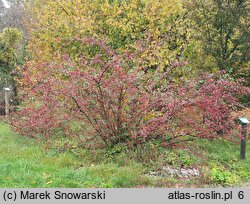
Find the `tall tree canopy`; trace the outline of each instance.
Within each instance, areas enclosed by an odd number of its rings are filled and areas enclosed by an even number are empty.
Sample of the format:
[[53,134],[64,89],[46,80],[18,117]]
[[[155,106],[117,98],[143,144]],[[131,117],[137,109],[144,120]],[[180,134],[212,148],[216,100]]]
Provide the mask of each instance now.
[[11,72],[15,69],[18,59],[18,47],[20,46],[21,36],[22,36],[18,29],[14,28],[5,28],[0,34],[0,85],[5,84],[11,79]]
[[187,3],[190,16],[195,23],[194,27],[197,32],[196,36],[202,43],[204,52],[212,57],[219,69],[223,69],[233,74],[242,68],[246,68],[249,64],[250,54],[249,50],[250,46],[250,28],[249,30],[250,22],[250,9],[249,0],[209,0],[203,1],[195,0],[191,0]]

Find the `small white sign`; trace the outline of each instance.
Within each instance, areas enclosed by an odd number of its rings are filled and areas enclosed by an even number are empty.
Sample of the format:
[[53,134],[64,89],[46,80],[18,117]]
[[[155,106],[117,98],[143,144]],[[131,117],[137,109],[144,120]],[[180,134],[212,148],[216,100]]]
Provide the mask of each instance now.
[[243,117],[239,118],[239,119],[243,124],[247,124],[250,123],[247,118]]
[[10,91],[10,88],[4,88],[4,90],[9,91]]

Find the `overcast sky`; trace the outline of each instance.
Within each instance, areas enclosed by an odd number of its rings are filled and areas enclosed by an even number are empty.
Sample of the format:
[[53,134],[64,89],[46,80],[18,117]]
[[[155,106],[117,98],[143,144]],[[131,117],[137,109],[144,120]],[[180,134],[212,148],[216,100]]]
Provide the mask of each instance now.
[[5,0],[2,0],[4,7],[9,8],[10,8],[10,7],[9,3]]

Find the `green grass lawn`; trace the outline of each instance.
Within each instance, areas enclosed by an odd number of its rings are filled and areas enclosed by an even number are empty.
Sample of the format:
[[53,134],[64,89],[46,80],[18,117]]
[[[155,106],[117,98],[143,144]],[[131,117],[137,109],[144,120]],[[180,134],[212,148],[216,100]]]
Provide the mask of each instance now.
[[[147,186],[158,187],[196,187],[237,186],[249,186],[250,176],[250,147],[247,148],[247,159],[243,161],[239,159],[239,145],[230,143],[222,140],[220,141],[197,141],[195,147],[192,143],[188,152],[184,149],[174,150],[165,150],[166,157],[159,158],[155,157],[149,158],[147,162],[136,162],[125,153],[118,153],[110,158],[104,159],[108,156],[102,155],[99,160],[92,159],[96,156],[81,150],[76,154],[70,151],[61,153],[51,149],[49,150],[42,144],[21,136],[12,132],[6,124],[0,122],[0,188],[23,188],[38,187],[36,188],[51,187],[84,188],[91,187],[130,187]],[[186,168],[199,168],[202,174],[198,177],[193,179],[188,179],[168,177],[151,178],[146,175],[149,171],[158,169],[165,165],[172,165],[173,168],[179,168],[183,166]],[[145,156],[152,157],[152,151],[147,149]],[[103,154],[101,150],[96,154]]]
[[[248,145],[246,155],[246,160],[240,160],[240,144],[228,143],[230,142],[222,140],[220,141],[203,141],[199,143],[200,150],[204,150],[205,160],[202,161],[203,165],[209,167],[208,172],[212,184],[216,185],[229,186],[246,186],[250,187],[250,146]],[[249,144],[250,140],[248,138],[248,144]]]
[[113,163],[108,163],[96,165],[86,164],[86,165],[80,161],[71,154],[67,153],[60,154],[56,154],[52,151],[45,151],[45,149],[26,138],[24,138],[12,132],[7,125],[0,123],[0,187],[5,188],[13,187],[17,188],[34,187],[66,187],[70,188],[97,187],[134,187],[145,184],[141,175],[142,175],[143,168],[138,165],[128,165],[125,167],[121,167]]

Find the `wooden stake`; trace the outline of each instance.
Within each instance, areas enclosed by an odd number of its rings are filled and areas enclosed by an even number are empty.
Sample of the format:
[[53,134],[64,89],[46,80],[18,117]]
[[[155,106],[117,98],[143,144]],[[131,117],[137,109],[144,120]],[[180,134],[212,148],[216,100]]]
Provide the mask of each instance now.
[[4,89],[5,91],[5,115],[8,116],[9,114],[10,104],[9,103],[8,92],[9,90],[8,89]]

